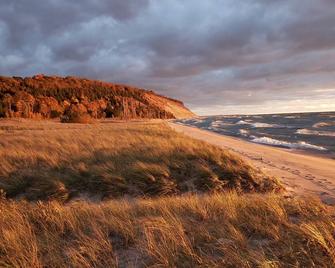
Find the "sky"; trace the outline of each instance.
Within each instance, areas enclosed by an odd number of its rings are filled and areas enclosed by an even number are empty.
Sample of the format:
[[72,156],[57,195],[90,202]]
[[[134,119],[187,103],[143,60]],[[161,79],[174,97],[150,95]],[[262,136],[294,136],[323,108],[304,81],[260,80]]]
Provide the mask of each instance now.
[[179,99],[199,115],[250,113],[267,113],[335,110],[335,0],[132,0],[42,0],[0,0],[0,76],[29,76],[42,73],[48,75],[77,76],[128,84],[154,90],[160,94]]

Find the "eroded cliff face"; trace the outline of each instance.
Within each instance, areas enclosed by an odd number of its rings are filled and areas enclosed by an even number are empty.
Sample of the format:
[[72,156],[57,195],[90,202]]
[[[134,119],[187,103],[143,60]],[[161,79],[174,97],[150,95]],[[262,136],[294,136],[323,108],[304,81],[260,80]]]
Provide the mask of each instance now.
[[154,92],[128,86],[72,77],[53,77],[41,75],[26,78],[16,77],[0,77],[0,117],[4,117],[41,118],[41,119],[58,118],[65,119],[72,116],[76,113],[86,114],[93,118],[113,118],[124,119],[147,118],[160,118],[164,119],[177,118],[185,118],[194,116],[194,114],[184,106],[182,102],[155,94]]

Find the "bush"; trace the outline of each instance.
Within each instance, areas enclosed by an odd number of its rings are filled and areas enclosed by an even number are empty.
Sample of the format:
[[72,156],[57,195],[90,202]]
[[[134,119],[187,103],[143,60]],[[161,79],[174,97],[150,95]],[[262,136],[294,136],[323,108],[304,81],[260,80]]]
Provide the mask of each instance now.
[[83,105],[78,103],[72,103],[65,111],[62,117],[61,118],[61,122],[66,123],[80,123],[85,124],[92,123],[93,121],[93,119],[88,112],[87,108]]
[[56,110],[51,110],[50,115],[51,118],[59,118],[61,116],[61,112],[60,112]]
[[67,115],[61,117],[61,122],[64,123],[76,123],[85,124],[89,124],[94,122],[93,118],[87,113],[83,114],[78,113],[76,114],[72,114],[68,116],[65,116]]

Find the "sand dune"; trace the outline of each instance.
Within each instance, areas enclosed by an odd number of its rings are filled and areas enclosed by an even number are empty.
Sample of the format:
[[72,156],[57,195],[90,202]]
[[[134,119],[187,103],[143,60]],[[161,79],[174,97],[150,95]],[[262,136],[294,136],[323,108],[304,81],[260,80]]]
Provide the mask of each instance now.
[[194,127],[185,126],[169,122],[170,126],[177,131],[182,132],[187,135],[230,150],[238,154],[251,163],[265,172],[281,179],[289,194],[306,195],[318,195],[324,203],[331,205],[335,205],[335,160],[312,155],[303,154],[299,152],[252,143],[235,138],[222,135],[199,129]]

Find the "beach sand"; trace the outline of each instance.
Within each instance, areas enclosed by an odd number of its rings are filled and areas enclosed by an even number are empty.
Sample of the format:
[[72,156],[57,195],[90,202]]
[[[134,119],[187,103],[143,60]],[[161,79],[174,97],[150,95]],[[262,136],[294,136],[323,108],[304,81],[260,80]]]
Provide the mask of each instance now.
[[222,135],[193,127],[181,125],[169,122],[170,126],[177,131],[185,134],[189,136],[230,150],[236,153],[249,162],[254,166],[259,168],[266,173],[279,178],[286,188],[289,195],[305,195],[318,196],[325,203],[329,205],[335,205],[335,160],[315,155],[279,148],[248,142],[237,138]]

